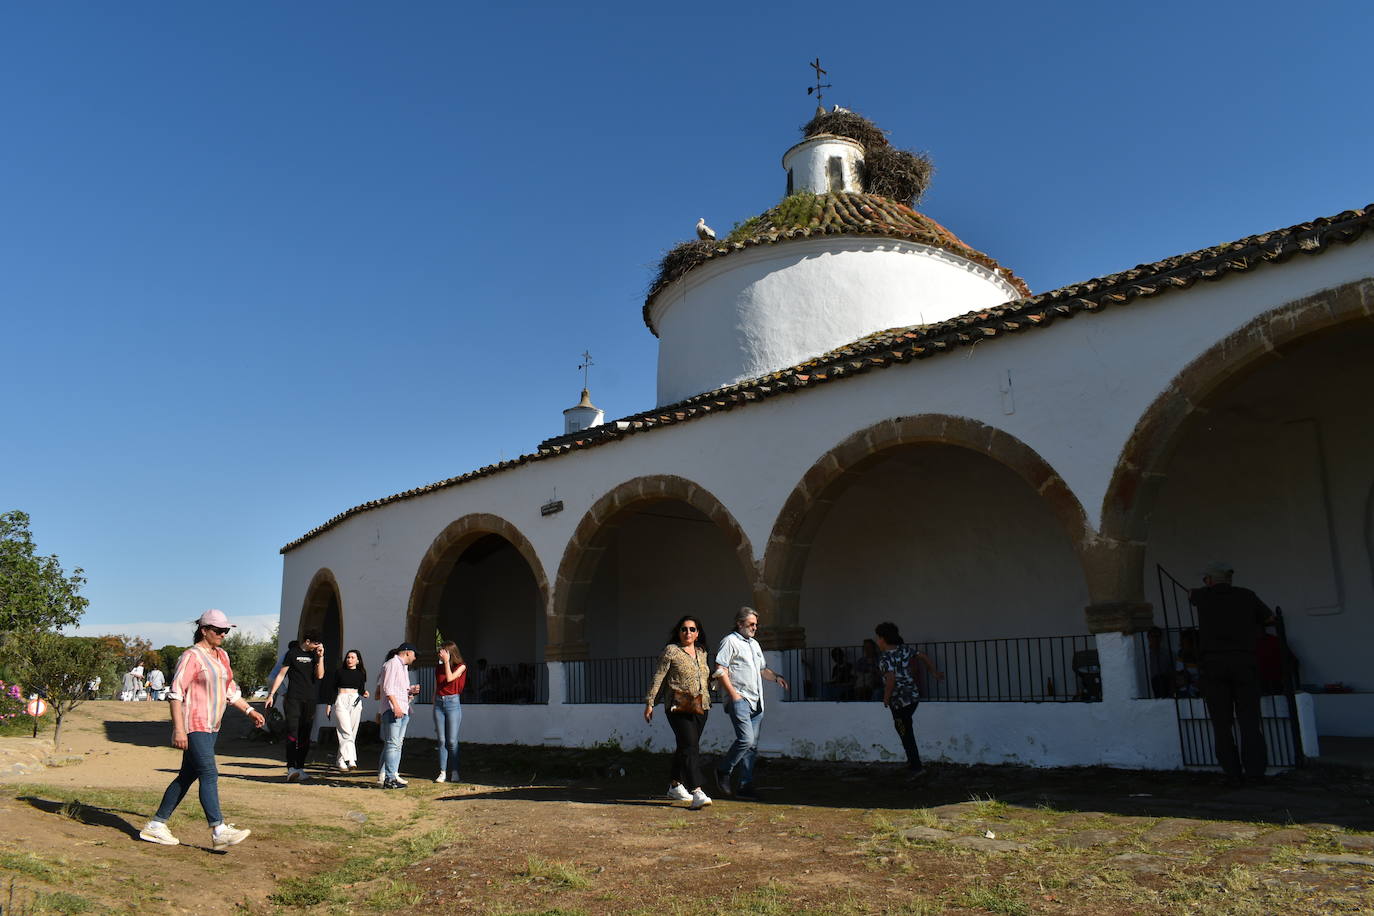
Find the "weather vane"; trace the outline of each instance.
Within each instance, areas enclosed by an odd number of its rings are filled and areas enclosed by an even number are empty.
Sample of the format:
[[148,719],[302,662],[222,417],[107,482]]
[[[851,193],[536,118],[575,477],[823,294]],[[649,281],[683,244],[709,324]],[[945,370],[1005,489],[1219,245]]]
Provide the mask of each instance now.
[[831,88],[831,84],[822,84],[821,79],[828,72],[821,67],[819,56],[808,65],[816,72],[816,85],[807,89],[807,95],[815,93],[818,105],[822,104],[823,95],[822,90],[826,88]]
[[577,368],[584,372],[584,389],[589,389],[589,369],[594,364],[591,353],[585,350],[582,355],[583,361]]

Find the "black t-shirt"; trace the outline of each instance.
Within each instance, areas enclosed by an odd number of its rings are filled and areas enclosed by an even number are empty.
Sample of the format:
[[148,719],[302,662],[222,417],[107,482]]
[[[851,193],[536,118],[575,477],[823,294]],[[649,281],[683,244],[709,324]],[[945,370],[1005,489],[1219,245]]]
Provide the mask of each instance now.
[[355,689],[360,693],[366,689],[365,679],[365,672],[360,668],[349,669],[341,666],[333,675],[332,680],[326,694],[336,698],[338,690],[342,688],[348,688]]
[[287,696],[292,701],[318,702],[318,689],[320,679],[316,679],[316,665],[317,657],[314,651],[307,651],[293,640],[284,656],[281,663],[287,672]]
[[1254,652],[1258,639],[1263,633],[1264,624],[1271,615],[1270,609],[1250,590],[1225,584],[1216,584],[1191,591],[1190,600],[1197,610],[1200,652],[1205,655],[1214,652]]

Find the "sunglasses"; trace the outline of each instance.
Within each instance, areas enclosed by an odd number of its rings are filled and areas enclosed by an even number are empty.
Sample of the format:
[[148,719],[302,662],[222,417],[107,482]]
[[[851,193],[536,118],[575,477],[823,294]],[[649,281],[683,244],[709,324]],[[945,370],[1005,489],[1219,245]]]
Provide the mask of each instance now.
[[226,635],[230,632],[229,628],[224,628],[212,626],[208,626],[205,628],[212,632],[222,636]]
[[698,628],[694,626],[683,626],[679,628],[680,632],[698,632]]

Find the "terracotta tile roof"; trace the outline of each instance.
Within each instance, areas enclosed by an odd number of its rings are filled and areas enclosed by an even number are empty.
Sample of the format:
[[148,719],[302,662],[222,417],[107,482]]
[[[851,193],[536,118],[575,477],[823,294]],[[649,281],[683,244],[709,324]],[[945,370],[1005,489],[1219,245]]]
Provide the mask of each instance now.
[[786,199],[776,207],[742,224],[726,239],[716,243],[689,242],[692,257],[680,259],[660,272],[646,297],[642,313],[646,325],[657,334],[650,320],[650,303],[664,288],[702,264],[752,247],[830,235],[847,235],[895,238],[943,249],[992,270],[1025,296],[1031,294],[1028,286],[1018,277],[988,256],[968,246],[938,222],[902,204],[878,195],[850,192],[831,192],[819,195],[796,195]]
[[629,435],[679,423],[882,368],[926,358],[1009,335],[1050,326],[1056,320],[1123,305],[1269,265],[1283,263],[1297,255],[1318,255],[1338,244],[1349,243],[1374,230],[1374,205],[1149,264],[934,324],[894,329],[874,334],[799,365],[582,431],[565,443],[550,443],[535,453],[352,507],[280,549],[283,554],[350,518],[374,508],[454,486],[537,461],[620,440]]

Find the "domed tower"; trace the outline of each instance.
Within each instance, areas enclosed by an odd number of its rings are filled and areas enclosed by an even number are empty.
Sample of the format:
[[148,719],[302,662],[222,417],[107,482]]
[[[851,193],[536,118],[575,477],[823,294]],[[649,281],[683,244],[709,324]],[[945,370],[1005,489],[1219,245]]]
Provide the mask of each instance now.
[[928,180],[930,165],[924,158],[890,147],[883,133],[861,116],[840,109],[818,115],[803,129],[804,139],[783,154],[788,193],[777,206],[745,222],[724,239],[683,243],[666,255],[643,307],[644,321],[659,339],[658,406],[796,365],[871,334],[892,328],[934,323],[1028,295],[1027,285],[987,256],[968,247],[942,225],[912,209]]

